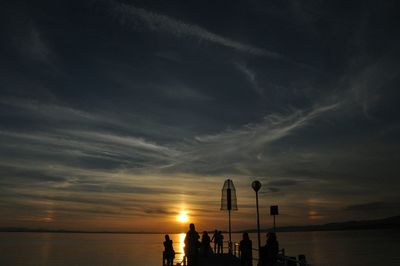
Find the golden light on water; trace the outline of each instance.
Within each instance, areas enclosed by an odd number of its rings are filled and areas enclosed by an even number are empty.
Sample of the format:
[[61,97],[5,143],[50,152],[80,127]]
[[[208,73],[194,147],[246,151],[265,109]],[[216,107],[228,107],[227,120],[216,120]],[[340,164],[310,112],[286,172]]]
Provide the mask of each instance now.
[[181,233],[177,236],[179,236],[178,241],[178,247],[175,251],[177,252],[175,259],[180,262],[181,261],[183,260],[184,254],[184,249],[185,243],[184,245],[184,240],[186,236],[186,234],[185,233]]
[[177,221],[179,221],[181,223],[186,223],[189,219],[189,218],[186,211],[184,210],[182,210],[177,217]]

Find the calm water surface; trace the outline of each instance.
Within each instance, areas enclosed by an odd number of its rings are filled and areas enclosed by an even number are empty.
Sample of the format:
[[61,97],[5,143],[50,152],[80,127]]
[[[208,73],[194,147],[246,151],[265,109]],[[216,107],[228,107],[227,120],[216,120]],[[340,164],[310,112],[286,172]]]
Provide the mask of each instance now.
[[[151,234],[74,234],[52,233],[0,233],[0,265],[54,265],[58,266],[71,265],[114,265],[161,266],[161,260],[163,235]],[[312,232],[279,233],[278,237],[281,247],[285,248],[288,255],[305,254],[309,262],[315,265],[325,266],[368,265],[400,265],[400,231],[370,230],[360,231]],[[171,235],[176,251],[183,251],[183,234]],[[255,233],[250,235],[255,247],[257,242]],[[240,240],[241,234],[233,234],[233,241]],[[265,243],[265,237],[261,242]]]

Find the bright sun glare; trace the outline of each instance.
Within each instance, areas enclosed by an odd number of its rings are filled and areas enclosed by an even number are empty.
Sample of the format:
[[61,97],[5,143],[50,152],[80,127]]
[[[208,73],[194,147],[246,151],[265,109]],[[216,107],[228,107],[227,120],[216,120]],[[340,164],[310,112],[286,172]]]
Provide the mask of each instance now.
[[188,216],[186,211],[182,210],[178,216],[177,215],[177,220],[182,223],[184,223],[188,221]]

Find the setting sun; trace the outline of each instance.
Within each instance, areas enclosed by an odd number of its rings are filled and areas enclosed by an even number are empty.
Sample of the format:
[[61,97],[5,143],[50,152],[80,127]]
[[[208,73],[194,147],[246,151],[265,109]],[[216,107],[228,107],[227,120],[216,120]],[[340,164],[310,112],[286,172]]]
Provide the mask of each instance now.
[[186,211],[182,210],[178,216],[177,215],[177,220],[182,223],[184,223],[188,221],[188,216]]

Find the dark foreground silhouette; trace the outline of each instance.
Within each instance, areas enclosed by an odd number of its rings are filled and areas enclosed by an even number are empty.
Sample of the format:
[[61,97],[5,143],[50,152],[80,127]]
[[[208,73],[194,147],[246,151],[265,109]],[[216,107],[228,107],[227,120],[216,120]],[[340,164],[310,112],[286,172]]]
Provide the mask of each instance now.
[[254,265],[252,263],[253,258],[252,253],[252,242],[249,238],[249,236],[247,232],[244,232],[242,238],[242,239],[240,242],[239,248],[240,254],[241,266],[250,266]]
[[164,246],[163,259],[163,265],[169,266],[173,266],[173,261],[175,257],[175,252],[173,248],[173,241],[171,240],[170,239],[169,235],[165,235],[165,241],[163,242]]
[[[211,240],[208,232],[204,231],[201,238],[196,230],[194,224],[190,224],[184,240],[184,251],[185,255],[182,261],[176,262],[176,265],[195,266],[253,266],[253,258],[257,266],[275,266],[282,265],[290,266],[294,265],[301,266],[308,266],[305,255],[299,255],[298,258],[285,255],[285,249],[280,250],[275,232],[268,232],[267,237],[266,244],[260,248],[258,255],[255,259],[251,254],[258,249],[253,249],[252,242],[247,232],[243,233],[240,243],[235,243],[232,248],[226,253],[221,252],[219,253],[214,253],[211,247]],[[175,252],[173,251],[172,242],[167,234],[165,236],[163,258],[163,266],[170,266],[174,265],[174,258]],[[214,242],[218,244],[220,232],[216,230],[213,237]]]

